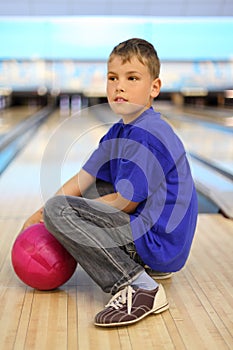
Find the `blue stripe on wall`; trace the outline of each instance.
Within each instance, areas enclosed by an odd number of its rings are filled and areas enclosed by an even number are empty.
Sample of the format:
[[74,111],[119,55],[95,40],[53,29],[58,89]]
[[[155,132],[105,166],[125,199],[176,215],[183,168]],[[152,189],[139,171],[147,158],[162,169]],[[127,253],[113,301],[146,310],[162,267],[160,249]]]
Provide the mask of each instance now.
[[99,17],[83,16],[81,17],[1,17],[0,22],[0,40],[1,44],[0,59],[31,59],[36,58],[49,59],[106,60],[113,47],[120,42],[131,37],[140,37],[152,42],[156,48],[161,60],[229,60],[233,58],[233,17],[217,18],[200,18],[196,17],[190,18],[185,17],[180,18],[128,17]]

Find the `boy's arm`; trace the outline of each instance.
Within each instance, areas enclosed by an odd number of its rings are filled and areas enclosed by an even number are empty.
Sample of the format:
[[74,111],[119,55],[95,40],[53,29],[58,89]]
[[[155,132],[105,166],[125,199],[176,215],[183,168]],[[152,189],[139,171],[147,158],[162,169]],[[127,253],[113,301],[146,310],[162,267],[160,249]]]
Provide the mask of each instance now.
[[82,169],[63,185],[56,193],[56,195],[63,195],[78,196],[82,196],[83,193],[94,183],[95,179],[95,177],[86,172],[84,169]]
[[112,193],[95,199],[93,200],[98,201],[111,206],[115,208],[125,212],[129,214],[134,212],[136,209],[139,203],[131,201],[121,196],[122,195],[118,192],[114,193]]
[[[66,195],[81,196],[90,185],[95,181],[95,177],[94,177],[82,169],[82,170],[61,187],[61,189],[55,194],[58,195],[62,194]],[[93,200],[101,202],[123,211],[127,213],[131,213],[135,211],[139,203],[130,201],[127,199],[121,196],[119,192],[115,192],[117,193],[113,193],[99,197]]]
[[[57,191],[55,195],[61,195],[80,196],[94,183],[95,177],[86,172],[83,168],[78,173],[69,180]],[[123,211],[127,213],[131,213],[135,211],[139,203],[130,201],[121,196],[119,192],[99,197],[93,200],[95,200],[106,204]],[[24,224],[22,230],[32,225],[43,221],[43,207],[42,207],[29,217]]]
[[[84,170],[82,168],[78,173],[69,180],[57,191],[55,195],[63,195],[78,196],[82,196],[82,192],[83,194],[87,188],[95,181],[95,178]],[[32,225],[43,221],[43,207],[42,207],[30,216],[26,221],[23,226],[22,230]]]

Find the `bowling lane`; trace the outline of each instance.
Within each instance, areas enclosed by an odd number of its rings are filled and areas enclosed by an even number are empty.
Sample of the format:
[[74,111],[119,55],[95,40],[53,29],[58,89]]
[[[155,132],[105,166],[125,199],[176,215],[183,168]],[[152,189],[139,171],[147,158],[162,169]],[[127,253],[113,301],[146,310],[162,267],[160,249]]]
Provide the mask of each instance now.
[[[173,106],[171,111],[171,107],[167,108],[158,103],[156,108],[160,110],[164,117],[172,126],[182,140],[188,152],[192,153],[208,161],[233,175],[233,129],[231,126],[225,127],[215,123],[215,120],[210,120],[207,122],[201,120],[197,117],[196,119],[185,117],[180,111],[180,110]],[[219,113],[216,109],[216,112],[219,116]]]
[[1,195],[0,208],[0,217],[16,218],[20,225],[32,212],[40,207],[46,199],[55,193],[61,184],[77,172],[87,157],[97,145],[99,139],[106,130],[90,111],[84,112],[74,118],[64,117],[58,108],[49,118],[46,122],[42,124],[23,150],[20,152],[0,177],[0,191]]
[[37,106],[31,105],[27,105],[29,106],[14,106],[10,108],[2,109],[0,112],[0,138],[3,136],[19,123],[24,120],[31,115],[38,111],[39,107]]
[[44,117],[47,117],[52,109],[47,107],[48,108],[43,108],[38,105],[29,105],[21,107],[14,107],[7,109],[1,110],[0,121],[0,175],[2,174],[11,161],[15,156],[30,139],[34,132],[37,125],[41,122]]
[[[170,123],[182,140],[189,155],[191,155],[190,162],[194,179],[199,195],[199,212],[223,212],[226,217],[233,218],[233,164],[233,137],[232,139],[233,129],[231,126],[224,126],[219,123],[213,118],[207,121],[202,119],[202,115],[190,118],[174,106],[172,111],[161,107],[161,111],[165,119]],[[157,108],[160,109],[159,103]]]

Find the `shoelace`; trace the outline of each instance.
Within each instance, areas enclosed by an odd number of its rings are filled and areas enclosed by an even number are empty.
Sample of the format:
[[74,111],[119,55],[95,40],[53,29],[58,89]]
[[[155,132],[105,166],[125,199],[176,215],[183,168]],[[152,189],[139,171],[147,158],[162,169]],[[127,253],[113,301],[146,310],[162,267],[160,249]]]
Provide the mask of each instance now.
[[127,313],[129,314],[131,313],[132,303],[132,299],[133,295],[135,292],[135,291],[130,285],[126,287],[124,288],[126,289],[121,290],[113,296],[105,307],[112,307],[116,309],[116,310],[122,308],[127,302]]

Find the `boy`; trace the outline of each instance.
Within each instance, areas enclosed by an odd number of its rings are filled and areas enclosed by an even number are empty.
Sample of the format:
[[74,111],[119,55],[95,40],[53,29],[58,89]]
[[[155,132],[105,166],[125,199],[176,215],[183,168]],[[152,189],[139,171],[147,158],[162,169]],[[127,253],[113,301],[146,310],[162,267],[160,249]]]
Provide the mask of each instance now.
[[165,273],[180,270],[187,260],[196,226],[197,210],[196,194],[188,163],[182,143],[170,128],[151,107],[153,100],[160,92],[161,82],[159,78],[160,63],[155,48],[143,39],[130,39],[116,46],[110,55],[108,62],[107,91],[108,102],[115,113],[120,115],[122,119],[113,125],[100,142],[98,147],[77,175],[64,184],[55,197],[48,200],[44,208],[31,216],[25,224],[25,227],[42,219],[42,211],[46,227],[64,246],[99,286],[106,292],[110,292],[114,296],[102,311],[95,316],[95,326],[114,326],[127,325],[137,322],[152,313],[159,313],[169,308],[163,287],[147,274],[145,267]]

